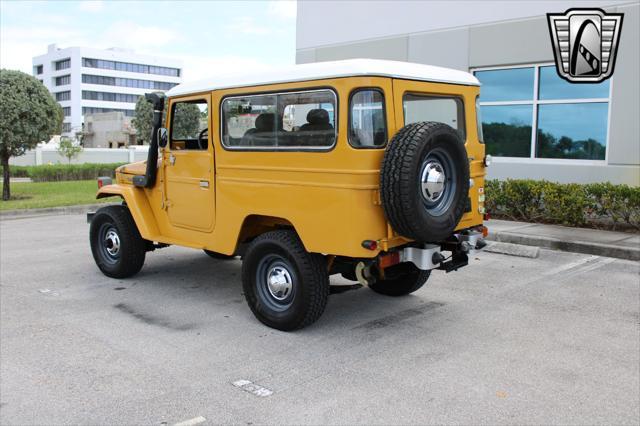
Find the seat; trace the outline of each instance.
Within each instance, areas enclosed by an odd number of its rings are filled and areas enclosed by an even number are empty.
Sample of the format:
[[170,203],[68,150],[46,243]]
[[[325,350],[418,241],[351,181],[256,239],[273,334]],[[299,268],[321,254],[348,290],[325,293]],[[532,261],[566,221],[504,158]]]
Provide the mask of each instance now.
[[312,109],[307,114],[307,123],[301,126],[298,132],[296,133],[298,145],[303,146],[329,146],[333,144],[335,134],[333,125],[330,123],[330,119],[328,111],[324,109]]
[[246,131],[241,141],[241,146],[275,146],[275,131],[281,132],[283,128],[283,124],[282,117],[273,113],[261,113],[256,119],[254,123],[255,127]]

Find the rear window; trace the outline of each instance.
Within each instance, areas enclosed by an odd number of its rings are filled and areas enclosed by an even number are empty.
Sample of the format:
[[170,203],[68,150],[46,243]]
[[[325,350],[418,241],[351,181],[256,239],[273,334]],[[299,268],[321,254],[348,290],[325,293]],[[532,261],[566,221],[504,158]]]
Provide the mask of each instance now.
[[242,96],[223,99],[222,107],[222,142],[225,147],[241,149],[312,149],[331,148],[336,142],[336,96],[332,90],[315,90],[263,95]]
[[410,94],[405,94],[403,98],[404,124],[406,125],[417,122],[428,121],[438,122],[446,124],[457,130],[462,140],[465,140],[464,108],[462,100],[456,97],[448,97],[428,95]]
[[361,89],[351,95],[349,115],[349,141],[350,145],[356,148],[376,148],[386,145],[387,137],[386,120],[384,106],[384,96],[381,90],[375,89]]

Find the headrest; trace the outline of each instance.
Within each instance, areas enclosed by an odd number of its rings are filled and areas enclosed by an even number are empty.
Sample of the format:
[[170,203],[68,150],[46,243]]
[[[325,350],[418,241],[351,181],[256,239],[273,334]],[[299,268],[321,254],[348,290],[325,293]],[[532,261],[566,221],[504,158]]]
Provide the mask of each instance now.
[[328,112],[324,109],[313,109],[308,112],[306,119],[308,123],[313,124],[329,124],[329,116]]
[[274,126],[275,118],[274,114],[262,113],[256,119],[255,124],[255,128],[259,131],[274,131]]

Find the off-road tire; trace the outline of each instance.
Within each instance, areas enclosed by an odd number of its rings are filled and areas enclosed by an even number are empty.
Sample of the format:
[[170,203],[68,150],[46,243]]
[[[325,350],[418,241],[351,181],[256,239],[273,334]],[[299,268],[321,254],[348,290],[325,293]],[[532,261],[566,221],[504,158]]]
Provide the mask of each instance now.
[[[305,327],[316,321],[321,315],[326,307],[330,288],[326,261],[322,255],[307,252],[296,233],[288,230],[266,232],[251,242],[243,258],[242,277],[244,294],[250,308],[258,320],[270,327],[285,331],[289,331]],[[284,266],[291,277],[291,300],[277,301],[267,286],[268,272],[279,265]],[[269,265],[269,259],[273,259]]]
[[[465,147],[456,130],[445,124],[436,122],[419,122],[406,125],[395,135],[386,148],[380,174],[380,185],[381,199],[384,212],[393,229],[401,235],[422,242],[439,242],[450,236],[464,213],[467,203],[469,188],[469,164]],[[421,180],[421,168],[428,157],[435,152],[439,152],[450,156],[452,169],[449,173],[453,175],[451,179],[455,184],[449,206],[437,215],[432,214],[423,202],[419,187]]]
[[384,295],[397,297],[409,294],[414,292],[421,288],[426,282],[430,275],[430,271],[424,271],[419,269],[411,263],[402,263],[385,269],[385,280],[379,279],[369,285],[369,288],[376,292]]
[[[101,207],[93,217],[90,226],[90,243],[93,256],[98,268],[107,276],[114,278],[128,278],[138,273],[144,264],[146,252],[146,241],[141,237],[137,227],[127,207],[120,205]],[[109,255],[103,240],[105,229],[112,230],[116,233],[119,239],[119,247],[117,256]]]
[[204,249],[203,251],[209,256],[214,259],[221,260],[231,260],[235,258],[235,256],[233,255],[228,255],[208,250]]

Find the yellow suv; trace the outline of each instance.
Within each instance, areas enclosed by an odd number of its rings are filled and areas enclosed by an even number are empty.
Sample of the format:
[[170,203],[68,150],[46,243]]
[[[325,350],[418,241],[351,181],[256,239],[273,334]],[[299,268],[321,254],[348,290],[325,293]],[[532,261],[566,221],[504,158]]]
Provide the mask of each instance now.
[[[253,75],[235,75],[179,85],[165,95],[147,94],[154,108],[153,132],[147,161],[118,167],[114,183],[101,177],[97,198],[119,196],[124,204],[105,207],[89,215],[91,249],[97,265],[105,275],[121,279],[136,274],[143,266],[146,252],[173,244],[202,250],[219,260],[242,256],[242,280],[245,297],[254,315],[266,325],[283,330],[299,329],[316,321],[325,309],[330,290],[330,275],[339,274],[384,295],[399,296],[414,292],[424,284],[433,268],[450,272],[467,264],[469,252],[483,247],[484,181],[486,163],[477,114],[478,80],[466,72],[423,65],[381,60],[351,60],[300,65]],[[166,105],[165,128],[161,123]]]

